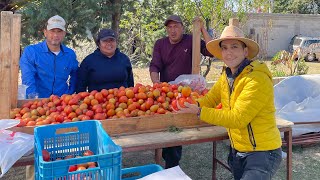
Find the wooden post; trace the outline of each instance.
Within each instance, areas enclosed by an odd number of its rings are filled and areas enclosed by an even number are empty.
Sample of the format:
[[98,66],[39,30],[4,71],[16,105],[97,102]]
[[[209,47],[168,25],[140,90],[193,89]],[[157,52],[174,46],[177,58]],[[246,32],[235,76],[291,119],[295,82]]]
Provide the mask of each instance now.
[[199,74],[200,72],[200,44],[201,40],[200,35],[200,29],[201,21],[199,20],[195,20],[193,23],[193,32],[192,37],[193,35],[192,44],[192,74]]
[[1,11],[1,18],[0,45],[0,108],[0,119],[8,118],[10,117],[11,97],[11,87],[10,83],[11,69],[11,34],[12,12],[5,11]]
[[14,14],[13,17],[12,22],[11,35],[12,33],[11,40],[11,51],[12,55],[11,68],[11,108],[16,108],[17,106],[17,101],[18,85],[19,69],[20,49],[21,26],[21,15],[19,14]]
[[230,18],[229,21],[229,26],[233,26],[240,27],[239,24],[239,19],[235,18]]

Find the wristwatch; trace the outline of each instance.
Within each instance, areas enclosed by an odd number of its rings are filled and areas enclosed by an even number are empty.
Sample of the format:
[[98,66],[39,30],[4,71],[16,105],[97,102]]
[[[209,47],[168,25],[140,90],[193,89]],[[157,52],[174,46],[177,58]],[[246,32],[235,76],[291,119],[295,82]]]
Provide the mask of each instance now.
[[200,120],[201,109],[203,109],[199,107],[197,114],[197,116]]

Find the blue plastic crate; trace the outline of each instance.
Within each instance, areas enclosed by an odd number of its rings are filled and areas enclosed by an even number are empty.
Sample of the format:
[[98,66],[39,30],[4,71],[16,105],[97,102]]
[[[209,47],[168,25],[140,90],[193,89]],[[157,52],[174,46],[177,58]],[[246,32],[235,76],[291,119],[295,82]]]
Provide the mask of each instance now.
[[[121,164],[122,148],[114,143],[104,130],[100,122],[92,120],[90,121],[86,121],[61,124],[36,127],[34,131],[35,143],[35,148],[34,152],[35,156],[35,176],[37,180],[48,179],[64,180],[79,179],[93,179],[116,180],[121,180]],[[69,172],[69,166],[86,163],[90,162],[97,162],[97,167],[79,171]],[[81,156],[85,150],[91,150],[95,155],[67,159],[62,159],[69,155],[76,156]],[[51,161],[47,162],[43,160],[42,153],[44,149],[48,151],[50,155]],[[60,160],[56,160],[56,158],[63,158]]]
[[156,164],[149,164],[151,165],[147,165],[141,166],[133,167],[122,169],[122,180],[133,180],[144,177],[153,173],[163,170],[164,169],[160,166]]

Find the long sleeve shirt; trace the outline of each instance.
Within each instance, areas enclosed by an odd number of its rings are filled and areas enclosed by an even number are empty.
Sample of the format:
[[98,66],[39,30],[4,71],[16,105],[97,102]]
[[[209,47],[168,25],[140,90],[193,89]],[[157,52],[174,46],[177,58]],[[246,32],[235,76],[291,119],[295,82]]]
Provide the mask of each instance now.
[[[168,37],[157,40],[154,46],[152,60],[150,64],[149,71],[152,72],[156,72],[160,73],[160,82],[167,82],[175,80],[179,75],[186,74],[192,74],[192,36],[190,35],[184,34],[181,41],[176,44],[171,44]],[[201,41],[201,55],[213,57],[206,48],[205,43],[202,39]]]
[[78,62],[74,51],[64,45],[61,45],[61,50],[58,55],[57,55],[50,51],[45,40],[43,42],[25,47],[22,55],[20,59],[20,65],[22,76],[22,84],[26,85],[28,86],[26,92],[27,95],[33,93],[38,93],[39,98],[46,98],[52,95],[56,95],[60,96],[64,94],[70,94],[74,93],[78,66]]
[[86,57],[80,65],[78,72],[77,92],[89,91],[96,90],[100,91],[104,89],[118,88],[122,86],[127,87],[133,87],[134,85],[132,66],[129,57],[122,53],[117,48],[114,55],[110,58],[101,53],[102,52],[98,49],[91,54]]

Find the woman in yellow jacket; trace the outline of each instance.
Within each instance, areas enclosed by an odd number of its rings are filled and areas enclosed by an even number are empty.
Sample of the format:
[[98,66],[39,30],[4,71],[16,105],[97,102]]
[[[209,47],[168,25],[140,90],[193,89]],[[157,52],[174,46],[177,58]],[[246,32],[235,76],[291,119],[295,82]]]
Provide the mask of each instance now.
[[[209,42],[207,48],[211,54],[223,61],[227,67],[224,68],[221,76],[208,93],[208,94],[197,100],[199,106],[185,103],[187,108],[180,108],[180,113],[197,113],[201,120],[213,125],[222,126],[227,129],[231,145],[231,149],[228,159],[228,163],[232,170],[235,179],[248,180],[269,180],[275,173],[281,162],[281,140],[280,133],[276,125],[272,76],[265,63],[250,60],[258,54],[259,50],[259,45],[255,42],[245,37],[242,31],[232,23],[223,30],[220,38]],[[220,102],[222,105],[222,109],[214,109]]]

